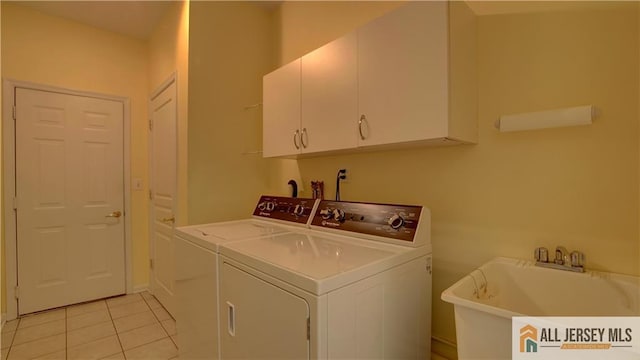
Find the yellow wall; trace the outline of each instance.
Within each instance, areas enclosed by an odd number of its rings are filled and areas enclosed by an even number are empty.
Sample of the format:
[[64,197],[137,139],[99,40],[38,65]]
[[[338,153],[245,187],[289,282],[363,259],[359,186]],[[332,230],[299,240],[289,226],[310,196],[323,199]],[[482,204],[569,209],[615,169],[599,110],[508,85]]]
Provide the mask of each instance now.
[[[336,170],[348,168],[348,178],[341,189],[342,199],[363,201],[423,204],[431,209],[434,259],[433,310],[433,335],[455,343],[455,332],[452,306],[440,301],[440,293],[470,271],[495,256],[504,256],[531,259],[534,247],[545,246],[552,249],[559,244],[586,252],[588,268],[640,275],[638,212],[639,197],[638,106],[639,97],[638,16],[635,3],[620,7],[568,12],[482,16],[478,22],[479,118],[479,141],[477,145],[426,148],[303,159],[298,161],[303,182],[324,179],[328,198],[333,195]],[[365,18],[384,10],[387,5],[382,3],[330,3],[284,2],[280,10],[282,38],[280,59],[283,64],[351,29]],[[593,103],[601,113],[590,126],[499,134],[492,124],[500,115],[574,106]]]
[[[147,48],[144,42],[63,19],[46,15],[28,8],[2,2],[2,77],[78,90],[121,96],[129,98],[131,107],[131,176],[147,182],[147,109],[148,83]],[[129,219],[132,225],[133,255],[133,286],[146,286],[148,276],[147,263],[135,259],[148,259],[148,230],[147,215],[148,211],[146,191],[131,192],[132,213]]]
[[247,209],[252,209],[260,194],[265,193],[268,184],[267,161],[259,154],[251,153],[261,150],[262,123],[261,108],[243,109],[262,101],[262,76],[275,66],[273,11],[264,5],[233,1],[229,2],[192,2],[190,10],[189,65],[189,80],[188,179],[189,189],[188,202],[189,222],[193,224],[247,217]]
[[346,1],[286,1],[280,6],[279,15],[278,34],[280,38],[280,64],[285,64],[343,35],[392,9],[402,5],[401,1],[358,2]]
[[157,88],[174,73],[176,73],[177,89],[178,121],[178,183],[176,223],[177,226],[188,224],[187,213],[187,164],[188,92],[189,74],[188,69],[189,47],[189,1],[173,2],[170,8],[157,25],[149,41],[149,88],[152,92]]

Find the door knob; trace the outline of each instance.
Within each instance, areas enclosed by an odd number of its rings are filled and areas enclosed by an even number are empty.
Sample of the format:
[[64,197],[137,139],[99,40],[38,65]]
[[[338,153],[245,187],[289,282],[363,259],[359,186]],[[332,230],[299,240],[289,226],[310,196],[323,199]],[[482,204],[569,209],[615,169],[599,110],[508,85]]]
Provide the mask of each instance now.
[[118,218],[122,216],[122,212],[120,211],[115,211],[111,213],[105,216],[105,217]]
[[169,218],[164,218],[160,219],[161,222],[170,223],[174,223],[175,221],[175,216],[173,216]]

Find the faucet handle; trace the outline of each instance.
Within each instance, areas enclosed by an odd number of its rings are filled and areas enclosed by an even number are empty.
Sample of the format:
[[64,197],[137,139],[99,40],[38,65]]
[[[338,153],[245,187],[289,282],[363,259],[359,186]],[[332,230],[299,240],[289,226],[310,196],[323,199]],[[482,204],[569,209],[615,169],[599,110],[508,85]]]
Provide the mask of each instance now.
[[569,254],[566,248],[562,246],[558,246],[556,247],[555,256],[555,263],[561,265],[569,266],[571,261],[569,255]]
[[574,251],[570,253],[571,262],[571,266],[576,267],[584,267],[585,257],[583,253],[579,251]]
[[548,249],[544,247],[539,247],[535,249],[534,254],[535,258],[537,262],[545,262],[545,263],[549,261],[548,256]]

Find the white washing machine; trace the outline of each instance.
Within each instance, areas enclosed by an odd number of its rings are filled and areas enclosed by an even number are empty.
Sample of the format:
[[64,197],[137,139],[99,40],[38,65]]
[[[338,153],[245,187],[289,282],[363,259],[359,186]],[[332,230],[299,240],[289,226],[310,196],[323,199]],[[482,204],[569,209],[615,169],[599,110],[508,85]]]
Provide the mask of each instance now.
[[430,358],[431,310],[431,255],[429,210],[420,206],[411,206],[322,201],[312,219],[312,230],[305,232],[274,234],[270,236],[222,244],[220,251],[220,345],[222,359],[355,359],[360,358],[421,359]]
[[180,359],[219,359],[218,285],[219,245],[241,240],[288,233],[294,231],[307,229],[317,204],[317,200],[268,196],[262,196],[255,207],[252,219],[188,226],[176,228],[176,274],[175,291],[177,299],[177,310],[176,317]]

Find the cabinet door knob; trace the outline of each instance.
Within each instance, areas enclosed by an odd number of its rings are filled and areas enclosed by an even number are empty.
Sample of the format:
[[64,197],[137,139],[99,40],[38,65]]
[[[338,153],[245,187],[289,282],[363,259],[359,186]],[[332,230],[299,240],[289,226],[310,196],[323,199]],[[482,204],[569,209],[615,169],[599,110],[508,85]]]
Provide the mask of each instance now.
[[175,217],[173,216],[169,218],[164,218],[160,219],[161,222],[168,223],[174,223],[175,221]]
[[293,142],[296,149],[297,150],[301,149],[300,148],[299,143],[298,145],[298,140],[297,140],[300,133],[299,129],[294,132],[293,138]]
[[363,131],[363,122],[366,126],[368,131],[368,123],[365,115],[363,113],[360,118],[358,122],[358,129],[361,140],[365,140],[367,136],[365,136],[365,134]]
[[308,146],[308,142],[309,141],[305,141],[306,138],[308,140],[307,129],[305,128],[303,128],[300,138],[303,148],[307,148]]
[[105,216],[105,217],[114,218],[118,218],[122,216],[122,212],[120,211],[115,211],[111,213]]

